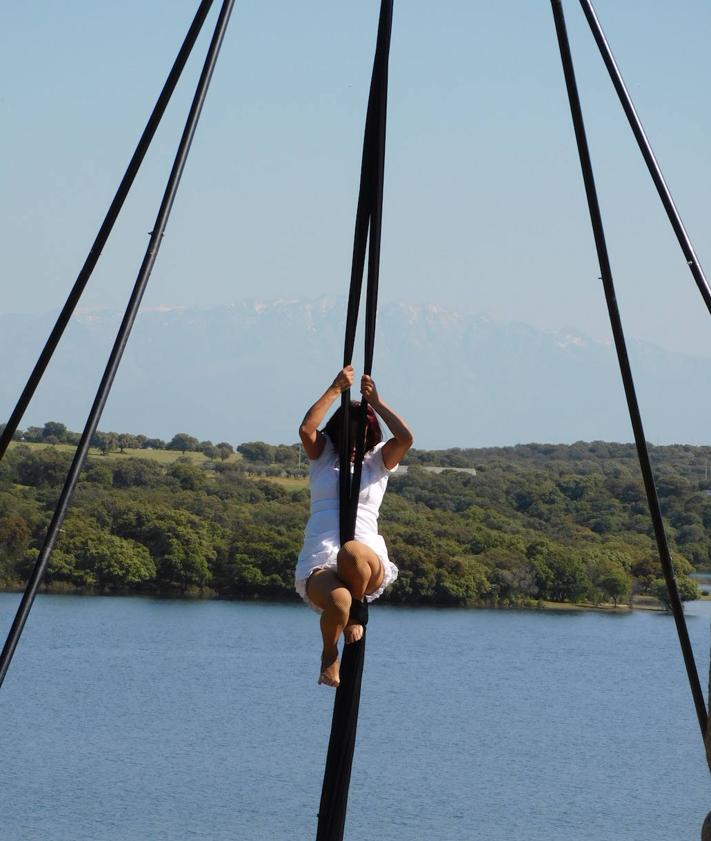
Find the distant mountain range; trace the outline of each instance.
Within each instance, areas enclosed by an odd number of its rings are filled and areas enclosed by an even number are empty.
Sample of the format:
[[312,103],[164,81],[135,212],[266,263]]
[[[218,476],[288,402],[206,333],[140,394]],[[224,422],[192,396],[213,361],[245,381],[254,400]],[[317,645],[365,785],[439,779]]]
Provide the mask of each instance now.
[[[451,312],[435,305],[382,304],[377,326],[375,379],[383,398],[407,418],[415,430],[416,446],[431,448],[504,445],[535,441],[567,443],[577,440],[632,440],[613,347],[571,332],[546,332],[521,323],[498,323],[482,316]],[[180,430],[210,440],[294,442],[304,412],[327,386],[341,365],[346,301],[325,297],[314,300],[251,301],[209,309],[157,308],[140,312],[99,428],[168,438]],[[648,439],[655,443],[710,443],[711,359],[675,354],[646,343],[629,342]],[[58,420],[75,430],[81,430],[122,314],[83,310],[76,315],[21,426]],[[57,315],[51,314],[0,314],[0,352],[5,363],[0,390],[0,415],[6,419]]]

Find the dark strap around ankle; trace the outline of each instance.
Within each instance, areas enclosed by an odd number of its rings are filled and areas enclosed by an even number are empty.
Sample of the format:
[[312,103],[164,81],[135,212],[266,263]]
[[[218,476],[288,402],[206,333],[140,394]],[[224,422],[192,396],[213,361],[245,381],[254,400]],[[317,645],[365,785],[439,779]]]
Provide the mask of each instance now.
[[364,628],[367,624],[368,620],[368,605],[366,600],[360,601],[353,598],[350,610],[349,618],[358,624],[361,624]]

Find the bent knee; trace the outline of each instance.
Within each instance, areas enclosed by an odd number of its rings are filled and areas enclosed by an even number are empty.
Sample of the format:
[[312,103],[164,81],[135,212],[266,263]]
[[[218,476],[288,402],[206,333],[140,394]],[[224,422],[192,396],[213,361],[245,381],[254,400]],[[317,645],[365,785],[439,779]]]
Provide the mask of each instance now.
[[330,596],[331,608],[332,613],[336,615],[339,619],[347,620],[349,615],[352,602],[352,597],[350,591],[344,587],[339,587],[331,592]]
[[337,557],[338,561],[345,560],[354,560],[358,558],[361,553],[362,544],[355,540],[348,540],[343,544],[339,550]]
[[346,566],[353,568],[359,568],[368,566],[368,556],[370,552],[369,548],[364,544],[355,540],[349,540],[343,544],[337,555],[337,562],[339,567]]
[[367,584],[371,573],[370,566],[366,557],[357,553],[353,553],[345,547],[338,554],[338,563],[337,568],[339,577],[350,585],[361,581]]

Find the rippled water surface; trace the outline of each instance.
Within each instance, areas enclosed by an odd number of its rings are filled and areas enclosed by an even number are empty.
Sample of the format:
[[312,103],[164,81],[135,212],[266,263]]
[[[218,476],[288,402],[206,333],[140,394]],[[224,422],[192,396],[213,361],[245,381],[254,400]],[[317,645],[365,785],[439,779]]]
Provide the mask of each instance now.
[[[461,611],[378,607],[372,611],[346,837],[352,841],[454,841],[458,839],[549,841],[695,841],[711,804],[711,784],[671,617],[642,611],[623,615],[582,612]],[[0,835],[4,841],[271,841],[313,839],[332,707],[332,692],[316,685],[318,661],[318,617],[302,606],[41,595],[37,601],[0,696]],[[695,603],[688,608],[688,623],[705,685],[708,673],[709,603]],[[0,593],[0,620],[4,635],[20,597]]]

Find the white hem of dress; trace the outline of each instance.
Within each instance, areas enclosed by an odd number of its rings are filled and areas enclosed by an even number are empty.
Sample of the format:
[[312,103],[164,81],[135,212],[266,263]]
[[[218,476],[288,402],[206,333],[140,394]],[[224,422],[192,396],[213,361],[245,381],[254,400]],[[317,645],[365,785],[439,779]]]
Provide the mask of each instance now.
[[[318,570],[326,569],[337,570],[337,561],[334,559],[316,567],[310,571],[308,577],[295,579],[295,588],[297,592],[308,606],[313,610],[319,614],[323,613],[323,609],[314,604],[309,598],[307,594],[307,583],[311,575]],[[372,602],[381,596],[386,588],[395,581],[398,576],[398,569],[390,560],[379,557],[384,571],[383,581],[378,589],[371,594],[366,594],[366,602]]]

